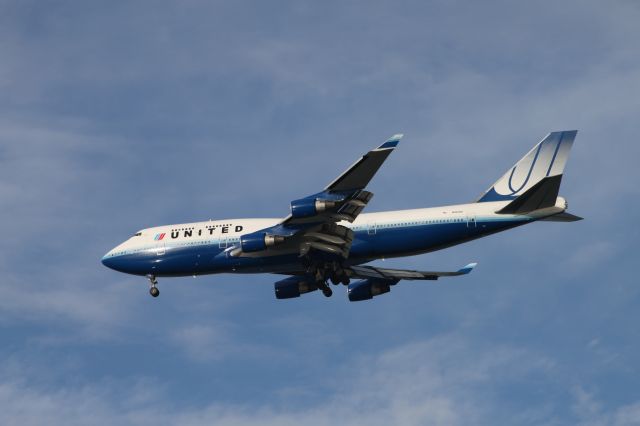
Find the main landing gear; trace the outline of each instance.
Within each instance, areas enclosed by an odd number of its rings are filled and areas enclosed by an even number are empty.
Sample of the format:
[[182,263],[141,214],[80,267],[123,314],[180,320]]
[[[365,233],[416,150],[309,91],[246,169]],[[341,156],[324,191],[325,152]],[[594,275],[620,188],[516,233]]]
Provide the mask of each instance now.
[[342,267],[335,262],[322,265],[313,265],[307,270],[313,274],[317,286],[322,292],[325,297],[332,297],[333,292],[328,283],[328,281],[335,285],[341,284],[348,285],[349,283],[349,278]]
[[332,289],[331,289],[327,283],[325,275],[325,271],[319,268],[315,269],[314,277],[317,286],[319,290],[320,289],[325,297],[331,297],[333,293]]
[[150,283],[150,287],[149,292],[152,297],[158,297],[160,293],[158,288],[156,287],[158,283],[156,277],[153,275],[147,275],[147,277]]

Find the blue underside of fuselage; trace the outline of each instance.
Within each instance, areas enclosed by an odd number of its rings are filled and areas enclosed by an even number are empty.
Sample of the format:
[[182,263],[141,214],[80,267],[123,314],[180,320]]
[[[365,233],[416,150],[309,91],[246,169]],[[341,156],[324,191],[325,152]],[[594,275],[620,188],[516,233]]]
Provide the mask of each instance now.
[[[172,243],[168,243],[163,254],[147,251],[103,258],[103,263],[110,268],[118,271],[136,275],[173,276],[183,276],[230,272],[243,273],[301,273],[307,268],[297,253],[283,255],[252,257],[231,257],[225,249],[219,247],[218,243],[170,247]],[[501,220],[479,221],[470,225],[465,222],[432,224],[393,228],[379,228],[374,234],[367,230],[354,231],[354,238],[347,263],[352,264],[366,263],[374,259],[396,257],[431,252],[512,228],[531,221],[530,220]]]

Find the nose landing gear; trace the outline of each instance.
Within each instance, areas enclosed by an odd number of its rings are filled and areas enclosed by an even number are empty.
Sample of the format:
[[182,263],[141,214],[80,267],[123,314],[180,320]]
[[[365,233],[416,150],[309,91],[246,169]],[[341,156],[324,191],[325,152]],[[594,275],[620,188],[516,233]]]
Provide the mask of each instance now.
[[158,283],[156,277],[153,275],[147,275],[147,277],[150,283],[150,287],[149,292],[151,296],[155,298],[159,296],[160,293],[158,288],[156,286]]

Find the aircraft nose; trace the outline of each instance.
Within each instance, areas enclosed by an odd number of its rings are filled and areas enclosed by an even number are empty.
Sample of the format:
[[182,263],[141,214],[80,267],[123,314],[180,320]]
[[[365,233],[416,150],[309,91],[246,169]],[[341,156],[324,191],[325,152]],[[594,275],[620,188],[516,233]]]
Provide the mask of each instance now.
[[105,254],[101,260],[101,263],[105,266],[111,269],[115,269],[115,262],[114,257],[111,256],[111,251],[106,254]]
[[121,270],[122,247],[122,243],[112,249],[108,252],[102,257],[101,262],[104,266],[117,271]]

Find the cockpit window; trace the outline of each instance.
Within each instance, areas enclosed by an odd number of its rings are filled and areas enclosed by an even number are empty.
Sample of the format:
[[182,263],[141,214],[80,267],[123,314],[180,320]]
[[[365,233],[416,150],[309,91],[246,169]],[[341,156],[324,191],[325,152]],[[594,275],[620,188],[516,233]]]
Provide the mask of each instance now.
[[143,234],[140,232],[138,232],[133,235],[135,236],[140,236]]

